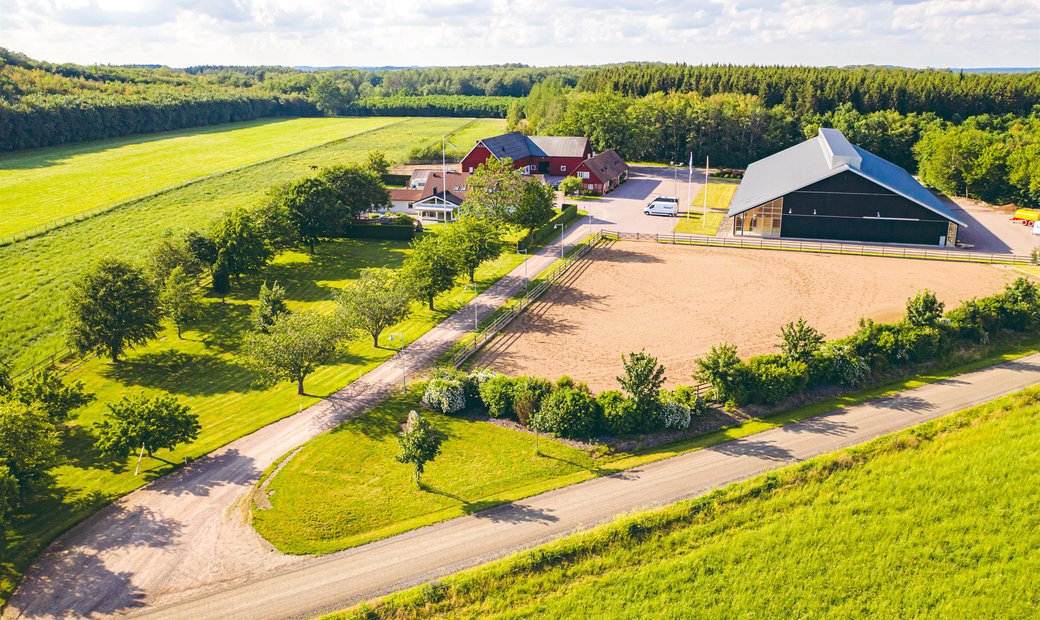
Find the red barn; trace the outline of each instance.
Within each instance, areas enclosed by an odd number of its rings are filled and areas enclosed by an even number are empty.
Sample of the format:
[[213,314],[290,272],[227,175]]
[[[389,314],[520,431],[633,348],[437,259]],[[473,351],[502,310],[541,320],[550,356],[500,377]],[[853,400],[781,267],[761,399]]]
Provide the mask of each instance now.
[[589,139],[584,137],[526,136],[518,132],[510,133],[480,140],[463,160],[461,170],[470,173],[492,156],[498,159],[511,158],[516,169],[523,169],[525,174],[539,174],[549,177],[565,177],[571,175],[580,164],[592,156],[592,149]]
[[607,193],[622,183],[627,179],[629,166],[614,150],[607,150],[584,161],[576,168],[574,175],[582,181],[588,191],[601,195]]

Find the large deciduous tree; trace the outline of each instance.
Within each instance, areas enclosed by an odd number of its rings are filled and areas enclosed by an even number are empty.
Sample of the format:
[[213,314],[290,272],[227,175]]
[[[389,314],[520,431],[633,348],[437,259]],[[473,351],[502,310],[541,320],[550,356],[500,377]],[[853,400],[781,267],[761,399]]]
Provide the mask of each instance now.
[[212,259],[207,262],[203,263],[189,245],[186,237],[177,237],[169,233],[153,246],[148,258],[147,268],[155,284],[160,287],[175,268],[180,268],[182,272],[192,279],[198,279],[206,268],[212,264]]
[[163,283],[159,296],[159,303],[162,311],[175,325],[178,338],[182,338],[182,329],[188,322],[198,319],[202,310],[202,297],[195,280],[186,273],[181,266],[177,266],[169,274]]
[[390,206],[389,193],[379,174],[368,168],[356,165],[326,167],[319,173],[318,178],[329,185],[335,193],[337,199],[344,209],[347,218],[356,217],[369,211],[387,208]]
[[267,333],[256,333],[247,338],[245,350],[250,363],[268,379],[274,381],[282,379],[296,382],[298,394],[304,394],[304,379],[320,366],[331,361],[345,335],[333,319],[311,311],[304,310],[280,315],[274,320]]
[[349,221],[350,214],[346,207],[340,202],[338,193],[326,182],[317,178],[305,178],[288,184],[280,194],[290,221],[296,232],[308,245],[310,254],[314,254],[315,246],[320,239],[334,237],[340,235]]
[[435,295],[451,289],[458,274],[458,264],[449,249],[438,235],[425,235],[412,243],[412,252],[405,261],[402,268],[404,276],[416,298],[428,302],[428,307],[433,311]]
[[0,468],[7,468],[7,475],[3,484],[9,487],[12,478],[17,484],[19,497],[23,498],[41,481],[45,478],[47,471],[57,464],[60,439],[56,428],[47,415],[37,408],[29,406],[17,399],[0,399]]
[[469,216],[465,216],[447,228],[441,235],[444,246],[457,263],[459,271],[467,274],[471,283],[475,281],[475,271],[484,262],[498,258],[503,250],[502,233],[493,221]]
[[529,232],[548,223],[556,213],[556,195],[551,186],[534,179],[529,179],[524,183],[519,199],[512,210],[507,215],[506,221]]
[[237,284],[241,284],[241,275],[257,272],[267,264],[273,256],[273,251],[256,224],[257,214],[242,208],[237,208],[228,212],[215,224],[211,236],[218,252],[217,263],[223,261],[229,275],[235,278]]
[[73,411],[90,403],[95,399],[93,394],[86,392],[84,383],[77,381],[65,384],[56,373],[48,369],[31,372],[16,383],[10,393],[11,398],[18,400],[29,407],[33,407],[44,414],[54,425],[61,425],[69,420]]
[[364,269],[357,281],[343,289],[338,298],[342,320],[348,327],[362,330],[372,336],[373,346],[378,347],[378,340],[381,332],[404,319],[408,314],[413,295],[404,277],[392,268]]
[[139,267],[119,259],[106,258],[101,260],[89,271],[73,282],[69,296],[68,336],[70,345],[82,352],[95,352],[107,354],[114,363],[127,347],[144,342],[154,337],[160,329],[161,314],[155,288]]
[[188,406],[180,403],[173,396],[166,394],[151,396],[142,393],[123,397],[115,403],[110,403],[104,420],[95,426],[98,436],[96,446],[99,452],[106,457],[123,458],[138,450],[145,455],[155,458],[155,452],[161,449],[171,449],[180,444],[192,441],[197,437],[200,427],[197,416],[191,412]]
[[508,223],[509,214],[516,209],[523,196],[525,179],[518,170],[514,169],[512,160],[508,158],[497,159],[492,157],[476,168],[467,181],[466,199],[460,209],[461,213],[465,216]]

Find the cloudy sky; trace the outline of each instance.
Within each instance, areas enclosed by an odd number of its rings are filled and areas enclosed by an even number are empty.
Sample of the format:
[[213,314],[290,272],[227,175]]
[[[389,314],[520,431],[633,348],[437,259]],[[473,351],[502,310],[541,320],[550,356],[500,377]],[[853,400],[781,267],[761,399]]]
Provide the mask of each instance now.
[[739,0],[731,2],[708,0],[557,0],[536,2],[511,0],[137,0],[0,0],[0,45],[45,61],[87,63],[159,63],[177,67],[199,64],[268,64],[325,66],[446,65],[516,62],[534,65],[595,64],[634,60],[813,65],[886,64],[920,67],[1040,67],[1040,0]]

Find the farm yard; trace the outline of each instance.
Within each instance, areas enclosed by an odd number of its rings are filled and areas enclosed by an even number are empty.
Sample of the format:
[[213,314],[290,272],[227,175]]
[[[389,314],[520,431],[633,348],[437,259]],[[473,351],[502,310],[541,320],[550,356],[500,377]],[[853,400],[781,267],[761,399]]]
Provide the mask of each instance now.
[[[42,236],[0,247],[0,319],[6,327],[0,335],[0,350],[4,350],[15,372],[64,346],[60,323],[63,317],[62,303],[70,281],[98,257],[111,256],[140,261],[155,242],[171,231],[175,233],[206,229],[215,218],[233,207],[257,204],[273,184],[313,174],[312,168],[359,161],[371,150],[382,150],[390,159],[403,158],[412,146],[450,133],[455,144],[468,145],[502,127],[503,121],[493,119],[415,118],[388,124],[382,128],[275,160],[213,176],[64,227]],[[19,170],[0,167],[0,186],[9,175],[21,180],[6,186],[4,192],[27,192],[34,180]],[[145,192],[159,190],[169,181],[139,182],[134,192]],[[80,168],[77,174],[86,182],[99,171]],[[45,151],[64,152],[64,147],[33,152],[43,162]],[[292,123],[274,123],[291,134]],[[90,143],[103,152],[105,143]],[[76,159],[61,165],[79,166]],[[126,165],[111,158],[112,166]],[[87,149],[90,144],[67,148]],[[182,152],[179,161],[191,159]]]
[[587,382],[594,389],[613,389],[622,354],[645,349],[667,368],[668,386],[689,381],[695,359],[707,353],[712,345],[727,342],[736,345],[742,356],[775,352],[780,326],[801,316],[832,339],[853,333],[860,317],[883,321],[897,320],[905,311],[905,300],[927,287],[951,308],[966,299],[993,294],[1018,275],[1006,269],[985,265],[790,252],[748,251],[624,242],[593,251],[585,267],[551,290],[474,358],[473,364],[513,375],[526,374],[553,378],[565,375]]

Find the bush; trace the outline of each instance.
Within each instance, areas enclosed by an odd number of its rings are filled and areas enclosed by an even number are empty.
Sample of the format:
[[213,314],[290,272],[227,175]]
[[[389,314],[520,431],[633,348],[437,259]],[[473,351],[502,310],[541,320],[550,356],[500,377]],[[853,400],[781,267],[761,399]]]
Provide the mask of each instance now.
[[906,310],[905,321],[910,325],[918,327],[924,327],[936,325],[943,315],[944,304],[937,299],[935,293],[926,289],[917,295],[909,299],[906,304]]
[[843,386],[852,386],[861,384],[868,377],[870,369],[868,363],[861,357],[856,355],[852,347],[843,341],[839,341],[824,344],[814,357],[812,380],[813,384],[824,384],[831,383]]
[[504,375],[497,375],[483,382],[479,387],[479,396],[485,407],[490,417],[495,418],[516,416],[513,405],[515,386],[515,381],[511,378]]
[[543,399],[552,392],[552,383],[542,378],[522,376],[513,379],[513,408],[518,420],[523,425],[528,427],[531,423],[531,418],[540,406]]
[[712,386],[712,395],[716,400],[736,405],[746,404],[749,393],[749,375],[747,367],[740,359],[734,346],[726,344],[712,346],[710,353],[703,358],[696,360],[697,368],[693,375],[695,379],[708,383]]
[[658,409],[656,419],[664,429],[684,429],[688,428],[691,421],[692,415],[691,407],[682,402],[674,400],[662,401]]
[[770,405],[776,405],[792,395],[801,391],[807,386],[809,377],[808,366],[803,362],[791,360],[785,360],[781,355],[764,355],[748,359],[748,367],[753,378],[753,385],[751,397],[754,402]]
[[597,430],[599,419],[599,410],[596,401],[590,394],[575,389],[566,388],[553,391],[543,399],[539,408],[532,421],[532,426],[540,431],[551,433],[560,437],[581,439],[590,438]]
[[467,400],[482,401],[480,394],[480,388],[485,382],[503,375],[493,370],[485,368],[468,374],[458,373],[460,379],[463,383]]
[[596,399],[601,410],[604,428],[613,435],[619,436],[629,434],[640,429],[642,420],[636,402],[615,390],[609,390],[600,393]]
[[465,386],[461,379],[441,376],[430,379],[427,383],[420,402],[425,407],[431,410],[447,414],[463,410],[466,405]]
[[994,298],[985,298],[980,300],[973,299],[965,302],[960,306],[950,311],[947,315],[950,325],[957,337],[983,344],[989,341],[990,334],[997,330],[1000,324],[1000,306]]

